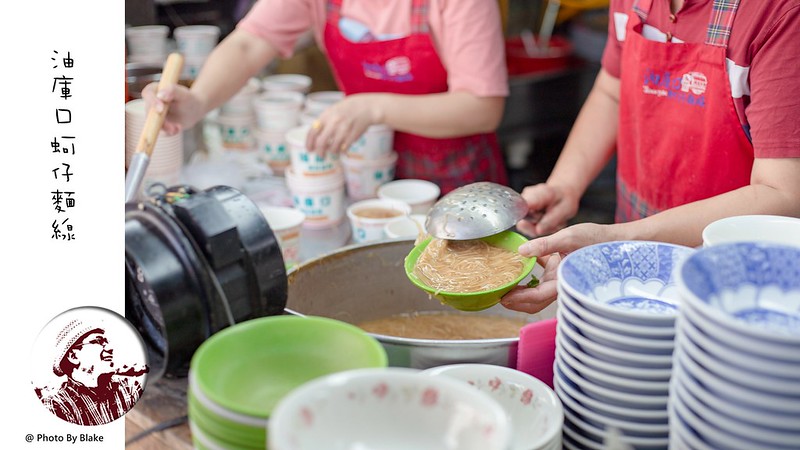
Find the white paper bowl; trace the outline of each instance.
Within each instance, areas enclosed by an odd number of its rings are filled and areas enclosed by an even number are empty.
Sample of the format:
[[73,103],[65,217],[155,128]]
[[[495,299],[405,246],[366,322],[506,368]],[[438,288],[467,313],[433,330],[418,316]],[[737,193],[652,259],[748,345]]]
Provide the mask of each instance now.
[[704,228],[702,235],[704,247],[722,244],[722,243],[756,241],[792,245],[800,247],[800,219],[792,217],[769,215],[744,215],[724,218],[713,222]]
[[421,375],[418,370],[401,368],[351,370],[323,377],[307,383],[292,391],[280,401],[273,412],[268,425],[269,449],[274,450],[332,450],[382,448],[425,450],[457,449],[464,450],[507,450],[511,439],[511,426],[503,408],[487,394],[456,380]]
[[421,234],[419,233],[425,234],[424,225],[426,218],[426,216],[418,214],[411,214],[413,215],[394,218],[384,226],[384,232],[386,237],[392,239],[397,239],[401,238],[408,239],[415,239]]
[[386,183],[379,188],[377,194],[379,198],[383,198],[402,201],[406,202],[411,206],[413,214],[426,214],[438,199],[441,192],[439,186],[434,183],[425,180],[411,179],[406,179],[402,180],[397,180]]
[[541,448],[555,440],[560,433],[563,422],[563,406],[553,390],[543,382],[532,376],[514,369],[495,365],[466,363],[441,366],[425,370],[425,374],[437,377],[443,376],[458,379],[492,396],[507,411],[515,434],[510,450],[528,450]]

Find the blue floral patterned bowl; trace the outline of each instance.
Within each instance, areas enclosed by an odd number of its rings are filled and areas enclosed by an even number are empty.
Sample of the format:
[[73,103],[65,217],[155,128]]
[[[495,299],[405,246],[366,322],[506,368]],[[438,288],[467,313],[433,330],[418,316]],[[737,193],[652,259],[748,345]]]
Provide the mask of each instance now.
[[775,344],[788,344],[796,350],[800,344],[800,247],[760,242],[737,242],[704,248],[687,258],[679,268],[678,285],[681,296],[693,314],[701,314],[705,320],[730,331],[732,335],[747,336],[765,340]]
[[680,300],[677,290],[675,272],[680,262],[695,250],[688,247],[649,241],[614,241],[584,247],[566,256],[558,268],[558,282],[565,293],[588,309],[623,322],[638,323],[674,322]]

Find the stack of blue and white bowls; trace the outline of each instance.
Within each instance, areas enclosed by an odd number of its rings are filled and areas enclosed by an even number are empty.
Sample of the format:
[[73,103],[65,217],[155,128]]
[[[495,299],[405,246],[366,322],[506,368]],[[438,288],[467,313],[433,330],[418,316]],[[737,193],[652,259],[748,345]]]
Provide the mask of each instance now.
[[800,247],[767,243],[739,242],[721,244],[701,249],[685,260],[678,273],[678,284],[682,305],[677,319],[673,375],[671,381],[669,413],[670,421],[670,449],[800,449]]
[[637,449],[666,449],[669,445],[668,401],[679,299],[675,275],[680,263],[693,252],[691,248],[664,243],[644,241],[616,241],[584,247],[566,256],[558,268],[558,318],[554,372],[554,387],[565,409],[564,447],[570,449],[604,449],[614,443]]

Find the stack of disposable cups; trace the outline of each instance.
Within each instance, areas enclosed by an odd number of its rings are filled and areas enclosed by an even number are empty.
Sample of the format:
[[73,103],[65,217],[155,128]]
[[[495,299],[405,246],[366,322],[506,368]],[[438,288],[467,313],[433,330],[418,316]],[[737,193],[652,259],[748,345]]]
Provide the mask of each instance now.
[[164,63],[168,54],[167,41],[167,37],[169,33],[169,27],[162,25],[148,25],[146,26],[127,27],[125,32],[126,36],[127,57],[129,62],[141,63],[161,67]]
[[201,68],[208,56],[217,44],[221,31],[219,27],[214,25],[190,25],[175,28],[173,35],[176,41],[178,51],[184,56],[184,64],[181,79],[186,80],[194,80],[197,76]]
[[301,125],[309,125],[326,109],[336,103],[344,99],[345,96],[343,92],[339,91],[317,91],[307,95],[302,113],[301,112],[300,121]]
[[300,113],[306,96],[301,92],[291,90],[273,91],[260,92],[253,100],[256,119],[256,127],[254,132],[259,156],[272,170],[274,174],[283,175],[290,162],[290,154],[286,137],[288,131],[298,126]]
[[256,118],[253,106],[253,100],[259,93],[261,89],[260,82],[257,78],[251,78],[237,93],[221,106],[219,115],[216,120],[220,127],[222,147],[227,150],[249,153],[255,151],[254,131],[256,127]]
[[341,159],[346,179],[348,196],[352,199],[359,200],[377,197],[377,193],[380,186],[394,179],[395,168],[398,156],[393,150],[394,131],[385,125],[371,125],[360,138],[350,146]]
[[[179,183],[183,164],[183,135],[179,133],[169,137],[161,130],[156,140],[142,183],[142,192],[146,193],[151,186],[160,184],[171,186]],[[146,113],[144,99],[135,99],[126,103],[126,124],[125,128],[126,140],[125,144],[126,158],[126,168],[128,167],[135,152],[146,121]]]
[[338,154],[329,152],[323,156],[311,152],[306,148],[305,143],[310,126],[299,126],[288,131],[286,135],[291,157],[291,162],[285,173],[287,185],[292,195],[294,207],[306,215],[302,227],[310,229],[322,229],[336,226],[342,221],[345,211],[345,181],[343,172],[339,162]]

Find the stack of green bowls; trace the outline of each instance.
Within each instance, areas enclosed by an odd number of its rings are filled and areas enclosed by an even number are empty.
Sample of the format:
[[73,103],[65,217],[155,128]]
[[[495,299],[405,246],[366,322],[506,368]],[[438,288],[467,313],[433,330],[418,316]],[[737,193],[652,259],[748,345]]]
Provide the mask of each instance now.
[[227,328],[213,335],[200,346],[193,356],[190,367],[188,397],[188,412],[195,448],[213,450],[221,449],[232,450],[265,449],[267,445],[267,422],[274,407],[287,393],[305,383],[327,374],[361,368],[386,367],[388,359],[385,350],[378,341],[356,326],[332,319],[320,317],[283,315],[253,319]]

